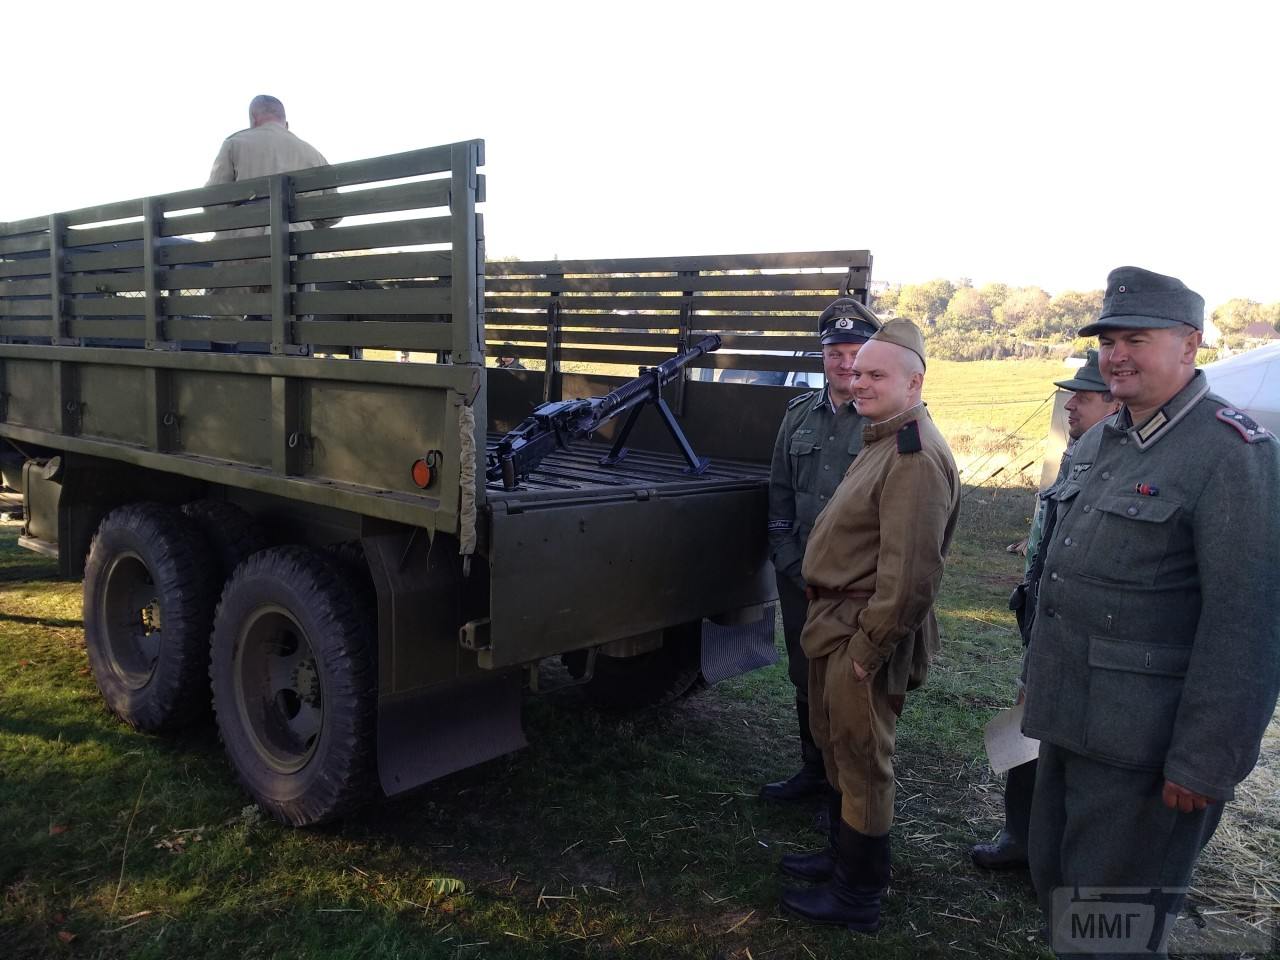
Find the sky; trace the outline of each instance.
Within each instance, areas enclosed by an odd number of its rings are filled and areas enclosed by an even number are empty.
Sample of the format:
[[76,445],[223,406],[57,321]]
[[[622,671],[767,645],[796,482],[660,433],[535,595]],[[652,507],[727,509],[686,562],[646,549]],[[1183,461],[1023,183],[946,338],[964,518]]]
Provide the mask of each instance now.
[[1066,289],[1100,289],[1110,268],[1128,263],[1179,276],[1214,306],[1231,296],[1280,301],[1277,73],[1274,56],[1280,7],[1238,2],[876,2],[558,2],[287,4],[225,0],[219,5],[67,0],[4,10],[6,94],[0,139],[0,221],[202,185],[223,137],[246,125],[247,102],[261,92],[284,100],[292,129],[336,163],[476,137],[486,140],[488,201],[484,208],[488,254],[535,259],[871,249],[874,280],[903,283],[942,277]]

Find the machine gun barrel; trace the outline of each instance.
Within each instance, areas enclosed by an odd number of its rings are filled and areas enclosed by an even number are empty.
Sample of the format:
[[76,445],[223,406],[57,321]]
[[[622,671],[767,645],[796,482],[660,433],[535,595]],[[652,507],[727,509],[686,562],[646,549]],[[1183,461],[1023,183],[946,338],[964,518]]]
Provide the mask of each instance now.
[[610,455],[600,462],[612,465],[626,455],[624,443],[642,406],[647,403],[655,404],[689,464],[690,472],[702,473],[708,461],[696,457],[661,395],[661,388],[674,379],[685,366],[702,356],[719,348],[722,342],[718,335],[711,334],[674,356],[651,368],[643,368],[639,376],[601,398],[549,402],[542,405],[498,442],[496,453],[490,454],[485,477],[490,482],[502,481],[505,489],[513,489],[534,470],[549,453],[573,440],[586,438],[606,423],[629,410],[631,414],[618,436]]

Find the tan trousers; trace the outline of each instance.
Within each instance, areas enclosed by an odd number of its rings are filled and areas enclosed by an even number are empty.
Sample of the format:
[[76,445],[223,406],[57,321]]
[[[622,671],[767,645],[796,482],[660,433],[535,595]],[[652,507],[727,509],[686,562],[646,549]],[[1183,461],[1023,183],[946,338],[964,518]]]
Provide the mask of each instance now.
[[898,715],[902,708],[902,696],[892,697],[888,694],[885,670],[880,670],[867,681],[856,680],[846,642],[828,655],[809,659],[810,726],[817,746],[822,750],[827,779],[842,795],[842,820],[864,835],[879,836],[888,833],[892,822],[895,785],[892,763]]

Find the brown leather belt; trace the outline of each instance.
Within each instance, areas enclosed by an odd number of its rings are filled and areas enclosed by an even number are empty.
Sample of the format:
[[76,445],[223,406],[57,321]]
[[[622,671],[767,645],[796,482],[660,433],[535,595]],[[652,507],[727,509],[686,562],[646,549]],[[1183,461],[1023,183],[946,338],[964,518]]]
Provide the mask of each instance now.
[[848,590],[849,591],[835,590],[806,584],[805,595],[810,602],[816,599],[828,599],[862,601],[868,600],[873,596],[873,592]]

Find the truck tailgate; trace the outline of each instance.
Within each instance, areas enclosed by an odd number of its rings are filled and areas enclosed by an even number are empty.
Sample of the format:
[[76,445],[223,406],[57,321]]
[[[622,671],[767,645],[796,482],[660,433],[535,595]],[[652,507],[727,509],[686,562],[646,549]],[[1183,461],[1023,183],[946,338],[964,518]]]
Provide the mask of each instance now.
[[700,478],[683,474],[683,462],[676,456],[636,450],[620,465],[605,468],[596,463],[608,448],[597,444],[577,444],[546,459],[537,473],[518,491],[489,488],[490,626],[483,664],[496,668],[722,614],[769,601],[775,596],[766,538],[766,466],[716,461]]

